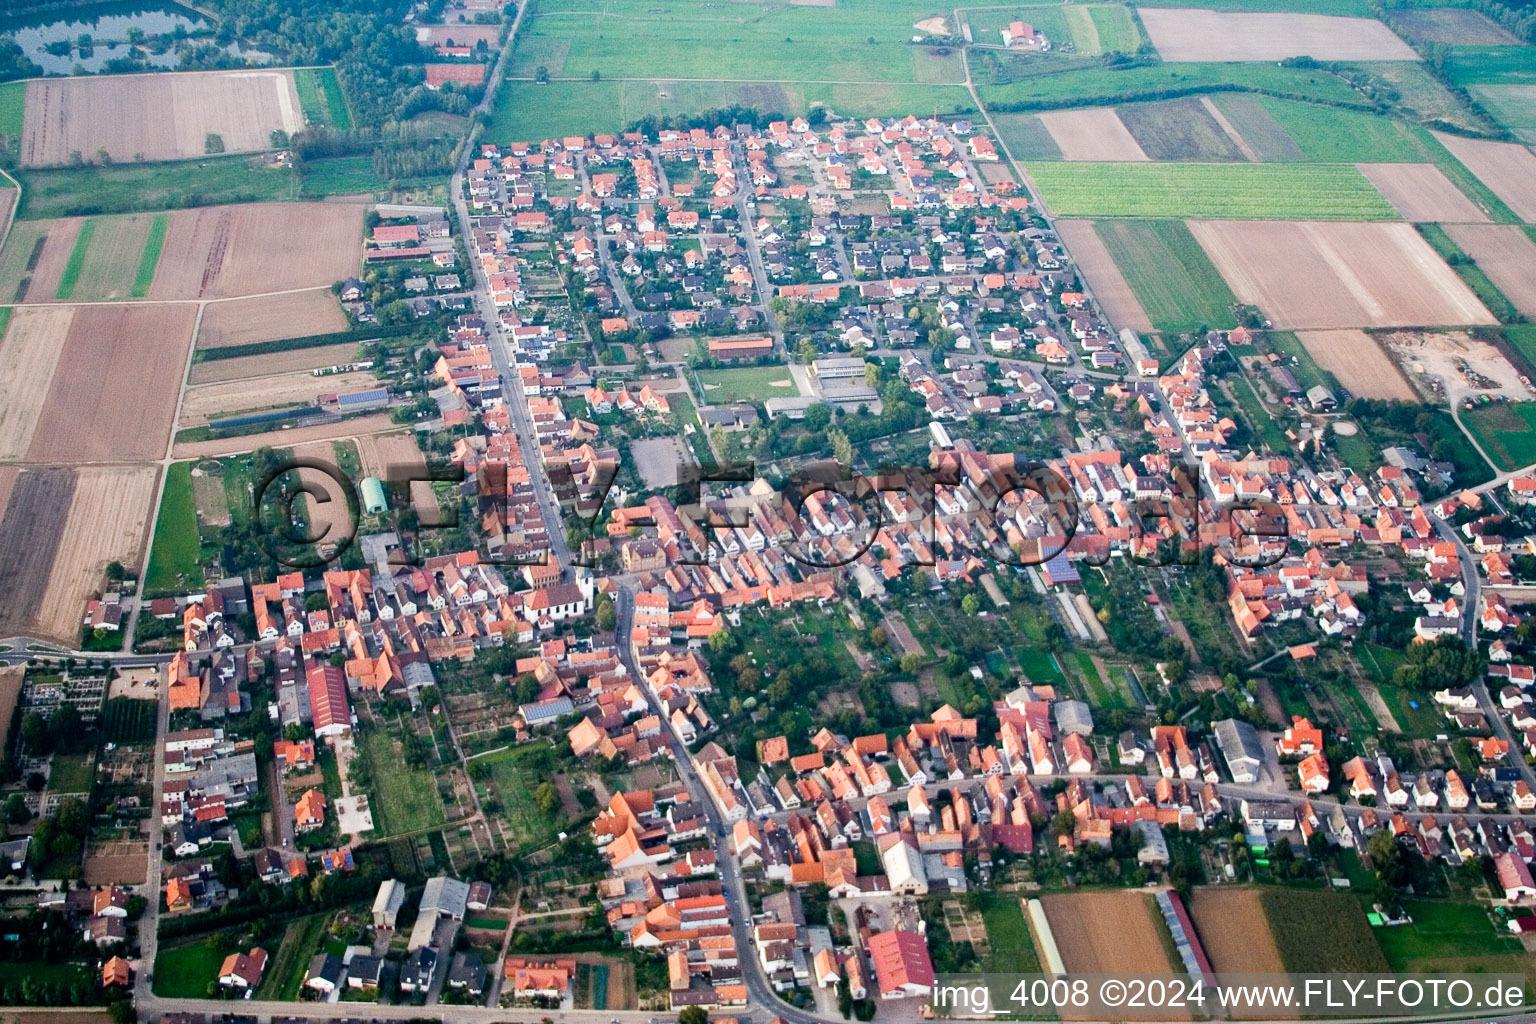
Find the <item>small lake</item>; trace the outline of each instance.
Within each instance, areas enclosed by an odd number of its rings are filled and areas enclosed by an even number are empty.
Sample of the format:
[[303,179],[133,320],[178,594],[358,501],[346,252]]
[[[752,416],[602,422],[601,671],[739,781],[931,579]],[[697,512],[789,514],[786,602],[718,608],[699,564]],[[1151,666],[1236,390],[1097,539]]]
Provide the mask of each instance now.
[[[109,61],[130,56],[129,31],[137,28],[147,39],[136,54],[150,67],[173,70],[178,63],[174,45],[155,44],[155,37],[177,34],[198,38],[199,43],[212,45],[213,22],[195,10],[172,3],[147,3],[142,0],[118,0],[111,2],[41,11],[20,17],[0,17],[0,34],[13,37],[26,56],[50,75],[70,75],[79,66],[89,73],[102,71]],[[258,64],[271,59],[269,55],[231,43],[220,47],[226,52]],[[90,36],[94,47],[85,53],[76,45],[81,34]],[[68,52],[59,52],[65,43],[72,44]]]

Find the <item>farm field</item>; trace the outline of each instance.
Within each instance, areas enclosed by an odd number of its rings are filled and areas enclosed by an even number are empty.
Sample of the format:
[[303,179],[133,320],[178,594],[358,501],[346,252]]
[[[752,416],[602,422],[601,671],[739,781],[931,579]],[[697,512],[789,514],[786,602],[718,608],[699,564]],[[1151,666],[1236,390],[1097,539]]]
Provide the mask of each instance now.
[[[202,298],[228,297],[326,285],[357,273],[361,258],[363,205],[341,203],[283,203],[211,207],[174,213],[150,293],[151,298]],[[277,251],[285,255],[278,261],[271,257]]]
[[1446,224],[1442,228],[1456,244],[1476,262],[1477,266],[1520,313],[1530,317],[1536,317],[1536,241],[1519,225],[1505,225]]
[[[71,219],[54,221],[49,228],[43,251],[45,260],[39,260],[39,268],[56,266],[56,257],[67,252],[67,261],[52,292],[48,292],[46,276],[36,276],[27,293],[28,300],[34,302],[52,299],[83,301],[119,299],[140,296],[144,293],[139,287],[146,261],[151,275],[159,250],[150,246],[157,224],[164,225],[166,215],[131,214],[116,216],[93,217],[76,222]],[[164,227],[159,227],[159,237],[163,239]]]
[[[101,153],[118,163],[199,158],[211,152],[252,152],[271,148],[271,131],[295,132],[303,127],[303,117],[291,72],[283,70],[242,70],[222,72],[188,72],[34,80],[28,83],[21,149],[22,166],[46,166],[67,164],[75,152],[88,161],[104,163]],[[222,149],[209,149],[211,134],[222,140]]]
[[[209,384],[274,374],[335,366],[355,361],[360,347],[354,342],[305,348],[225,359],[194,362],[187,381],[192,385]],[[206,309],[203,323],[207,323]]]
[[791,117],[807,113],[813,105],[822,105],[848,117],[884,116],[896,112],[938,110],[942,113],[969,113],[975,109],[969,93],[963,86],[938,86],[907,83],[866,83],[678,81],[665,79],[613,81],[562,81],[557,88],[526,81],[507,80],[498,92],[487,137],[510,139],[538,139],[546,136],[616,130],[645,117],[671,117],[737,105]]
[[1285,970],[1292,973],[1386,972],[1389,968],[1362,910],[1353,896],[1331,892],[1263,887],[1257,890],[1260,904]]
[[18,217],[43,218],[164,210],[217,203],[235,203],[297,199],[299,192],[299,173],[291,168],[263,167],[259,158],[231,156],[214,159],[156,164],[127,164],[39,169],[14,172],[25,186]]
[[1383,23],[1370,19],[1291,13],[1258,13],[1140,7],[1137,11],[1151,41],[1165,62],[1235,61],[1279,61],[1289,57],[1310,56],[1320,61],[1377,60],[1418,60],[1418,54]]
[[1153,330],[1154,326],[1091,221],[1060,220],[1055,223],[1058,236],[1068,248],[1105,314],[1114,326],[1144,332]]
[[373,787],[369,795],[380,838],[411,832],[442,824],[446,818],[433,775],[425,769],[411,768],[405,763],[393,737],[385,729],[370,729],[360,738],[359,747],[367,758],[372,773]]
[[1397,10],[1391,13],[1390,19],[1416,41],[1444,43],[1461,46],[1472,45],[1507,45],[1518,44],[1519,40],[1482,13],[1471,9],[1444,7]]
[[1121,120],[1114,108],[1091,108],[1078,110],[1041,112],[1037,117],[1055,143],[1064,161],[1146,161],[1150,159]]
[[1536,463],[1536,403],[1519,402],[1487,405],[1460,412],[1459,418],[1499,468],[1506,471],[1513,470]]
[[15,310],[0,344],[0,458],[15,459],[23,457],[30,448],[74,314],[73,306],[51,307],[22,307]]
[[1297,331],[1296,336],[1320,369],[1332,374],[1338,382],[1357,397],[1411,402],[1418,401],[1418,396],[1392,360],[1371,336],[1359,330],[1336,330],[1332,331]]
[[197,340],[197,348],[204,349],[302,337],[348,330],[350,325],[335,296],[327,289],[318,288],[313,290],[209,303],[204,310]]
[[156,466],[93,466],[76,469],[72,499],[46,583],[46,593],[38,607],[35,633],[69,643],[79,638],[82,610],[92,593],[101,589],[107,563],[114,560],[128,566],[137,566],[143,550],[158,474]]
[[56,222],[48,227],[41,249],[34,249],[31,261],[31,282],[24,295],[30,301],[44,301],[53,298],[57,294],[74,254],[78,237],[85,224],[85,220],[72,218]]
[[145,577],[145,591],[152,593],[169,593],[179,586],[200,586],[203,578],[199,563],[200,550],[196,507],[194,501],[190,462],[173,463],[168,470]]
[[177,459],[200,459],[242,454],[260,447],[285,447],[313,441],[354,438],[367,434],[392,431],[399,429],[386,412],[348,419],[339,422],[223,438],[197,441],[178,441],[173,446],[172,456]]
[[[293,73],[297,96],[304,116],[310,123],[344,130],[352,127],[350,112],[334,67],[295,69]],[[497,26],[485,26],[495,30]]]
[[1536,222],[1536,153],[1516,144],[1477,140],[1437,132],[1433,135],[1463,164],[1525,222]]
[[32,270],[50,226],[50,221],[21,221],[13,224],[0,255],[0,300],[22,302],[30,285]]
[[1371,113],[1320,106],[1316,104],[1261,95],[1256,101],[1308,161],[1326,163],[1348,163],[1425,162],[1432,159],[1419,134],[1404,122]]
[[1240,972],[1279,973],[1285,970],[1278,948],[1267,929],[1254,928],[1254,923],[1263,913],[1259,890],[1251,888],[1206,887],[1195,888],[1188,903],[1188,910],[1211,965],[1218,974]]
[[1528,144],[1536,143],[1536,85],[1487,83],[1471,86],[1470,90],[1499,122],[1509,129],[1521,141]]
[[[410,433],[391,433],[356,437],[357,450],[365,473],[387,483],[425,470],[426,462],[414,435]],[[439,504],[431,483],[425,480],[415,480],[410,484],[411,502],[421,522],[434,523],[438,521]]]
[[313,404],[318,395],[365,389],[377,385],[378,381],[371,373],[364,371],[317,377],[306,370],[187,387],[182,400],[178,430],[205,425],[210,421],[234,414],[301,404]]
[[1241,93],[1223,93],[1205,98],[1222,114],[1237,133],[1254,152],[1259,162],[1272,163],[1306,161],[1306,155],[1264,105],[1258,96]]
[[26,457],[39,461],[113,461],[162,458],[184,372],[196,311],[189,306],[148,306],[95,305],[75,307]]
[[1408,224],[1333,223],[1254,221],[1190,221],[1188,226],[1238,298],[1261,309],[1279,329],[1484,324],[1497,322],[1456,274]]
[[1057,160],[1062,158],[1062,152],[1037,115],[1029,114],[994,113],[992,119],[1002,142],[1008,153],[1017,161],[1046,160]]
[[1047,895],[1040,897],[1056,943],[1068,972],[1075,974],[1167,974],[1173,970],[1164,949],[1161,920],[1148,893],[1128,891],[1101,891]]
[[698,369],[695,373],[702,389],[699,399],[706,404],[730,404],[740,402],[760,402],[773,397],[793,397],[799,393],[786,365],[770,365],[721,369]]
[[[594,71],[611,78],[675,74],[686,68],[685,77],[699,79],[751,79],[799,81],[964,82],[959,53],[951,49],[946,56],[930,55],[929,48],[910,46],[914,23],[936,11],[912,0],[848,0],[835,6],[734,7],[701,0],[683,0],[660,9],[641,0],[614,0],[596,9],[577,0],[551,0],[540,5],[532,19],[525,19],[508,73],[512,77],[532,77],[538,67],[545,67],[551,77],[589,78]],[[643,37],[632,30],[637,21],[648,25]]]
[[35,630],[38,611],[47,593],[50,573],[59,545],[75,488],[75,471],[69,468],[58,466],[19,470],[4,466],[0,479],[10,478],[4,513],[0,521],[0,634],[9,636]]
[[1216,218],[1351,220],[1396,219],[1396,211],[1356,168],[1342,165],[1170,164],[1101,163],[1075,165],[1038,163],[1027,166],[1047,205],[1057,216],[1078,217]]
[[1192,331],[1203,325],[1215,329],[1229,329],[1237,325],[1231,310],[1236,298],[1184,224],[1177,221],[1097,221],[1093,227],[1154,326],[1160,330],[1174,332]]
[[1153,161],[1235,162],[1247,159],[1239,144],[1242,140],[1233,138],[1212,113],[1212,108],[1201,98],[1187,97],[1163,102],[1125,105],[1116,109],[1120,121],[1133,137],[1145,155]]
[[1405,220],[1416,222],[1446,222],[1487,223],[1489,217],[1460,191],[1438,168],[1431,164],[1381,163],[1364,163],[1358,165],[1359,170],[1387,199]]

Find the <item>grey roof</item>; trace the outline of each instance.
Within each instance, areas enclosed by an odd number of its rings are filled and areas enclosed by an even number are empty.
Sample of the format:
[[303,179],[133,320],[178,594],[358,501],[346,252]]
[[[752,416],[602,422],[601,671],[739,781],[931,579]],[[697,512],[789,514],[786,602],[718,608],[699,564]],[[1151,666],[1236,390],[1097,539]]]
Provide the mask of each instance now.
[[382,912],[392,914],[398,912],[405,898],[405,886],[396,879],[389,879],[381,883],[372,908],[374,913]]
[[1089,706],[1081,701],[1069,699],[1054,702],[1052,706],[1055,722],[1058,732],[1084,735],[1091,734],[1093,727],[1093,720]]
[[1213,727],[1218,745],[1230,766],[1235,761],[1249,760],[1262,765],[1264,758],[1263,747],[1253,726],[1241,720],[1230,718],[1213,723]]
[[325,953],[319,953],[312,958],[306,975],[305,984],[317,978],[324,979],[330,986],[335,987],[340,983],[343,967],[341,959],[333,954]]
[[419,913],[423,915],[429,914],[444,915],[461,920],[465,914],[469,888],[466,882],[440,875],[427,881],[421,900]]

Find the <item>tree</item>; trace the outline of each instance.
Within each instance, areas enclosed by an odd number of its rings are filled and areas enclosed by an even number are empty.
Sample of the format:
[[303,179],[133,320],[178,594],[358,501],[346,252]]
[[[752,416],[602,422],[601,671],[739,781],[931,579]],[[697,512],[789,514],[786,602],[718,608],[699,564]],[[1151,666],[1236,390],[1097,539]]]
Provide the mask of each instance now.
[[1060,836],[1070,836],[1075,831],[1076,819],[1070,810],[1060,810],[1051,818],[1051,826],[1053,834]]
[[605,632],[615,630],[617,623],[617,615],[612,598],[606,594],[599,594],[596,601],[596,622],[599,629]]
[[974,594],[966,594],[961,601],[961,609],[964,615],[968,617],[974,617],[980,610],[980,602],[978,597]]
[[899,660],[899,665],[902,672],[909,675],[915,674],[920,671],[923,663],[923,658],[921,654],[917,652],[911,652],[903,654]]
[[536,67],[535,78],[539,84],[548,84],[550,78],[548,68],[542,64]]
[[833,429],[828,431],[828,438],[830,442],[835,460],[843,467],[851,469],[854,463],[854,451],[848,435],[840,429]]
[[732,641],[728,633],[722,628],[711,634],[708,641],[712,653],[719,655],[730,649]]
[[7,799],[5,805],[5,818],[8,823],[14,825],[24,824],[31,819],[31,813],[22,794],[13,792]]
[[534,791],[535,804],[542,814],[550,817],[559,806],[560,798],[555,786],[547,781],[540,784]]
[[803,419],[803,423],[807,430],[814,434],[826,430],[830,424],[831,416],[831,409],[825,403],[817,402],[807,408]]

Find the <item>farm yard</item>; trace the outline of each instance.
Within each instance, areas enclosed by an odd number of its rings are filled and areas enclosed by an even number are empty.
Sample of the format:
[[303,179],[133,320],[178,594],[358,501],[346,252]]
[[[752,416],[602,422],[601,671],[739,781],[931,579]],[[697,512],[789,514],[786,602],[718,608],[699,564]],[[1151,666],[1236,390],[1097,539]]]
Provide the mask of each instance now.
[[1437,132],[1433,136],[1525,222],[1536,222],[1536,153],[1520,145],[1473,139]]
[[1319,367],[1332,375],[1356,397],[1409,402],[1418,401],[1418,396],[1391,359],[1373,337],[1360,330],[1335,330],[1331,331],[1297,331],[1296,336]]
[[1338,223],[1253,221],[1189,221],[1188,226],[1238,298],[1261,309],[1279,329],[1436,325],[1493,324],[1495,320],[1454,272],[1409,224]]
[[1085,277],[1095,297],[1114,326],[1144,332],[1153,330],[1154,326],[1091,221],[1060,220],[1055,223],[1058,236],[1071,252],[1079,270]]
[[1279,61],[1290,57],[1309,56],[1321,61],[1417,61],[1420,56],[1385,25],[1373,19],[1297,13],[1265,13],[1140,7],[1137,12],[1153,45],[1166,62],[1241,61]]
[[1447,224],[1442,227],[1446,233],[1476,264],[1505,298],[1522,314],[1528,317],[1536,317],[1536,242],[1518,225]]
[[1356,167],[1346,165],[1113,163],[1082,164],[1036,163],[1028,165],[1028,172],[1038,186],[1044,203],[1059,217],[1115,217],[1361,220],[1396,219],[1397,212]]
[[281,70],[242,70],[217,72],[188,72],[34,80],[28,83],[20,160],[24,167],[67,165],[75,154],[89,162],[131,162],[190,159],[218,152],[247,152],[271,149],[274,129],[293,134],[305,124],[291,71]]
[[1031,4],[1013,7],[1004,6],[967,9],[964,15],[974,43],[995,46],[1002,46],[1000,30],[1015,19],[1022,19],[1051,41],[1052,54],[1079,57],[1096,57],[1108,52],[1134,53],[1141,43],[1141,36],[1129,8],[1122,4],[1091,3],[1059,6]]
[[1430,164],[1388,163],[1358,164],[1359,170],[1387,199],[1404,219],[1415,222],[1487,223],[1488,215],[1458,189],[1438,168]]
[[1231,309],[1237,300],[1183,222],[1176,220],[1155,221],[1097,221],[1093,227],[1152,323],[1159,330],[1178,332],[1191,331],[1203,326],[1225,330],[1237,325]]
[[1146,161],[1150,159],[1113,108],[1089,108],[1079,110],[1043,112],[1036,116],[1051,137],[1065,161]]
[[289,339],[345,331],[351,326],[333,294],[326,287],[303,291],[212,302],[205,307],[197,341],[197,348],[204,349]]

